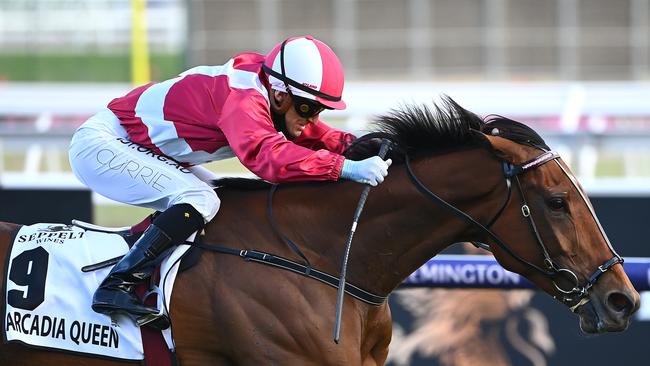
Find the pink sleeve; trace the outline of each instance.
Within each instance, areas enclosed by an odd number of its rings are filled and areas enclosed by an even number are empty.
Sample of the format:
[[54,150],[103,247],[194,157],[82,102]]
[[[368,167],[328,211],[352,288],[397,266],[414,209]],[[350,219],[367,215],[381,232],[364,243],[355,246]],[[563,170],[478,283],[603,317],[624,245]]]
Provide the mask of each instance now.
[[274,129],[266,99],[255,91],[250,90],[233,90],[224,105],[218,124],[226,137],[231,148],[242,164],[261,178],[274,183],[284,182],[338,180],[344,159],[342,155],[323,149],[313,150],[289,141]]
[[357,138],[354,135],[331,127],[320,120],[314,125],[312,124],[307,126],[299,137],[293,140],[294,143],[312,149],[325,149],[329,151],[341,154],[349,144]]

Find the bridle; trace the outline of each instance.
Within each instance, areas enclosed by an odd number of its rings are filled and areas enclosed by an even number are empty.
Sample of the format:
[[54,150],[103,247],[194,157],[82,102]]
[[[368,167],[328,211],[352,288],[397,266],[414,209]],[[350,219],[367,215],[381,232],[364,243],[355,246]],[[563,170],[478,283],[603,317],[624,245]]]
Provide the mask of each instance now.
[[[400,151],[403,155],[407,172],[412,183],[424,196],[482,232],[509,255],[522,264],[550,279],[559,294],[553,297],[569,307],[574,312],[589,301],[589,289],[594,286],[602,275],[618,263],[622,264],[624,260],[613,248],[585,195],[577,183],[576,179],[557,161],[560,157],[558,153],[533,144],[528,145],[543,151],[538,156],[518,165],[502,160],[503,171],[507,189],[506,199],[492,219],[484,226],[468,214],[449,203],[428,189],[415,174],[410,163],[408,153],[393,141],[391,149]],[[570,269],[562,267],[553,260],[537,228],[520,182],[519,176],[531,170],[536,169],[552,161],[555,162],[572,184],[574,188],[580,195],[591,215],[613,256],[595,269],[581,285],[577,274]],[[340,281],[335,277],[314,269],[307,258],[295,243],[282,234],[273,214],[273,196],[279,185],[272,185],[268,195],[267,214],[274,231],[291,250],[302,258],[302,264],[272,254],[251,250],[234,249],[211,244],[193,244],[204,249],[239,256],[246,259],[292,271],[316,279],[336,288]],[[544,268],[525,259],[516,253],[489,228],[500,218],[512,197],[512,180],[514,180],[521,199],[521,215],[526,218],[543,255]],[[371,305],[379,305],[386,301],[386,296],[373,294],[347,283],[345,291],[356,298]],[[388,138],[384,133],[370,133],[352,143],[347,149],[361,142],[376,138]],[[569,288],[564,288],[557,283],[558,276],[569,276],[574,284]],[[477,247],[490,250],[488,244],[473,242]]]
[[[613,248],[585,195],[578,185],[575,178],[557,161],[560,157],[557,152],[547,150],[539,146],[530,145],[544,151],[539,155],[521,164],[515,164],[503,161],[503,168],[507,189],[507,198],[497,213],[487,225],[483,225],[466,213],[447,202],[429,190],[417,177],[413,171],[408,154],[404,153],[406,169],[411,180],[418,190],[435,203],[449,210],[455,215],[481,231],[503,250],[522,264],[550,279],[559,294],[554,297],[569,307],[574,312],[589,301],[588,292],[601,276],[616,264],[623,263],[623,259]],[[520,181],[519,176],[529,171],[537,168],[551,161],[555,162],[571,182],[573,186],[580,195],[597,225],[613,256],[595,269],[582,285],[575,272],[570,269],[561,267],[552,258],[540,235],[526,200]],[[514,180],[521,199],[521,215],[526,218],[543,254],[544,269],[518,255],[493,232],[490,228],[499,218],[510,201],[512,194],[512,180]],[[570,289],[564,288],[557,283],[558,277],[563,275],[569,277],[574,284]],[[490,250],[487,244],[473,242],[478,247]]]
[[[572,174],[558,161],[560,157],[558,153],[533,144],[527,144],[542,151],[539,155],[525,162],[518,164],[502,161],[503,171],[507,189],[506,198],[500,208],[491,220],[485,226],[465,212],[456,207],[429,190],[420,180],[413,171],[408,153],[393,141],[390,149],[399,151],[403,154],[406,169],[411,181],[420,192],[436,204],[446,209],[465,222],[478,229],[509,255],[527,267],[550,279],[559,294],[553,297],[566,305],[574,312],[581,306],[588,302],[589,289],[596,284],[600,277],[615,265],[624,262],[623,258],[614,250],[611,244],[585,195]],[[551,161],[555,162],[560,169],[571,182],[574,188],[580,195],[591,215],[613,256],[595,269],[581,285],[577,274],[572,270],[558,265],[552,258],[538,230],[523,191],[519,177],[525,173],[543,166]],[[527,220],[538,245],[542,252],[544,268],[525,259],[516,253],[489,228],[501,217],[512,197],[513,179],[521,198],[521,214]],[[291,249],[303,259],[307,275],[311,269],[311,265],[298,246],[280,232],[279,228],[273,217],[272,208],[272,196],[278,185],[274,185],[269,192],[268,204],[269,210],[268,215],[274,230]],[[384,133],[371,133],[355,141],[348,149],[360,142],[378,138],[391,140]],[[573,284],[570,288],[563,288],[557,281],[561,275],[568,276]],[[479,242],[471,242],[477,247],[491,251],[490,246]],[[377,294],[372,296],[380,298]]]

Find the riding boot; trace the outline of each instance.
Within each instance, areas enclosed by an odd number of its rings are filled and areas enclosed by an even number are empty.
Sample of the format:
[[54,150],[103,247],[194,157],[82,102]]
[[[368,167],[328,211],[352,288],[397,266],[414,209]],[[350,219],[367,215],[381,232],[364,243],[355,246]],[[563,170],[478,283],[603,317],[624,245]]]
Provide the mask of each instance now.
[[161,255],[174,244],[170,236],[156,226],[152,224],[142,235],[127,254],[116,264],[94,294],[92,307],[94,311],[108,315],[118,312],[123,312],[137,319],[144,315],[155,314],[159,312],[156,308],[145,306],[134,292],[135,285],[151,277],[154,270],[167,255]]
[[94,293],[92,307],[94,311],[111,316],[115,313],[123,313],[134,319],[140,326],[147,325],[159,329],[169,328],[170,319],[158,309],[144,305],[141,299],[134,293],[135,285],[151,277],[153,272],[172,250],[175,244],[181,243],[193,233],[201,229],[205,223],[202,215],[189,204],[179,204],[171,207],[159,215],[128,252],[113,268]]

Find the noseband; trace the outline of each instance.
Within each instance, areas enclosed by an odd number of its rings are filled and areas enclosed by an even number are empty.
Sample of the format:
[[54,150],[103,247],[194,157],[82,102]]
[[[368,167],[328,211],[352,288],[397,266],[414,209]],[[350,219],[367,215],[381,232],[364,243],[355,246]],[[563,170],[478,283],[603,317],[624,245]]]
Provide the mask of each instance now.
[[[520,164],[514,164],[503,161],[504,176],[508,190],[506,199],[498,212],[488,224],[484,226],[469,215],[441,198],[429,190],[417,177],[412,170],[408,154],[405,154],[405,163],[409,177],[418,190],[431,200],[449,210],[457,216],[480,230],[502,249],[519,262],[550,279],[555,288],[559,291],[560,295],[554,297],[575,311],[580,306],[588,302],[588,291],[598,280],[602,275],[615,265],[623,262],[623,258],[616,253],[604,232],[592,208],[588,203],[587,198],[577,184],[575,179],[557,160],[560,156],[556,151],[547,151],[539,146],[535,146],[544,152],[533,159]],[[530,170],[540,167],[553,160],[568,178],[579,193],[592,216],[613,255],[613,257],[597,267],[582,285],[575,272],[567,268],[562,267],[552,260],[548,250],[542,239],[536,226],[519,180],[519,176]],[[513,178],[521,198],[521,213],[527,220],[543,254],[544,269],[537,265],[528,261],[517,254],[494,233],[490,228],[500,217],[511,198]],[[569,289],[561,287],[557,281],[560,276],[568,277],[575,284]],[[489,246],[486,244],[473,242],[476,246],[489,250]]]

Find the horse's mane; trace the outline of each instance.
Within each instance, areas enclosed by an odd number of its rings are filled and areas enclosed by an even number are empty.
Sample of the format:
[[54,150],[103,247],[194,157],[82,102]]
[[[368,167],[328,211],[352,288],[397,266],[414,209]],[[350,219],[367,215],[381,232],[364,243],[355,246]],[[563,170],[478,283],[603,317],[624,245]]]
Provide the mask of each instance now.
[[414,155],[424,152],[438,151],[461,146],[474,145],[479,141],[475,132],[480,131],[486,123],[473,113],[463,108],[450,98],[446,96],[442,100],[442,104],[424,105],[405,105],[400,108],[391,109],[387,114],[377,116],[370,126],[370,133],[361,137],[348,147],[344,154],[348,158],[355,160],[360,160],[377,154],[380,139],[384,138],[389,140],[403,153]]
[[[424,153],[469,147],[481,146],[486,143],[483,134],[497,135],[518,143],[550,150],[542,138],[531,128],[522,123],[497,115],[491,115],[484,119],[465,109],[448,96],[443,96],[441,104],[425,105],[406,105],[400,108],[390,110],[387,114],[378,116],[371,124],[369,133],[358,138],[342,153],[345,157],[354,160],[361,160],[376,155],[379,149],[381,139],[389,139],[393,144],[393,150],[390,157],[399,162],[403,159],[404,153],[414,156]],[[214,182],[214,186],[249,190],[269,188],[270,184],[258,179],[232,178],[224,178]]]
[[482,130],[483,133],[493,135],[499,136],[520,144],[541,148],[545,150],[550,150],[550,149],[543,139],[538,133],[528,126],[522,123],[497,115],[491,115],[486,118],[486,124]]
[[519,122],[497,115],[492,115],[484,120],[472,112],[465,109],[448,96],[443,96],[441,104],[425,105],[406,105],[401,108],[390,110],[387,114],[377,117],[371,124],[370,133],[361,137],[353,142],[344,153],[345,157],[355,160],[360,160],[377,154],[381,139],[387,139],[397,146],[399,154],[392,154],[391,158],[401,160],[399,155],[406,153],[413,156],[426,152],[442,151],[452,149],[467,147],[480,146],[486,142],[481,133],[498,135],[518,143],[548,148],[542,138],[531,128]]

